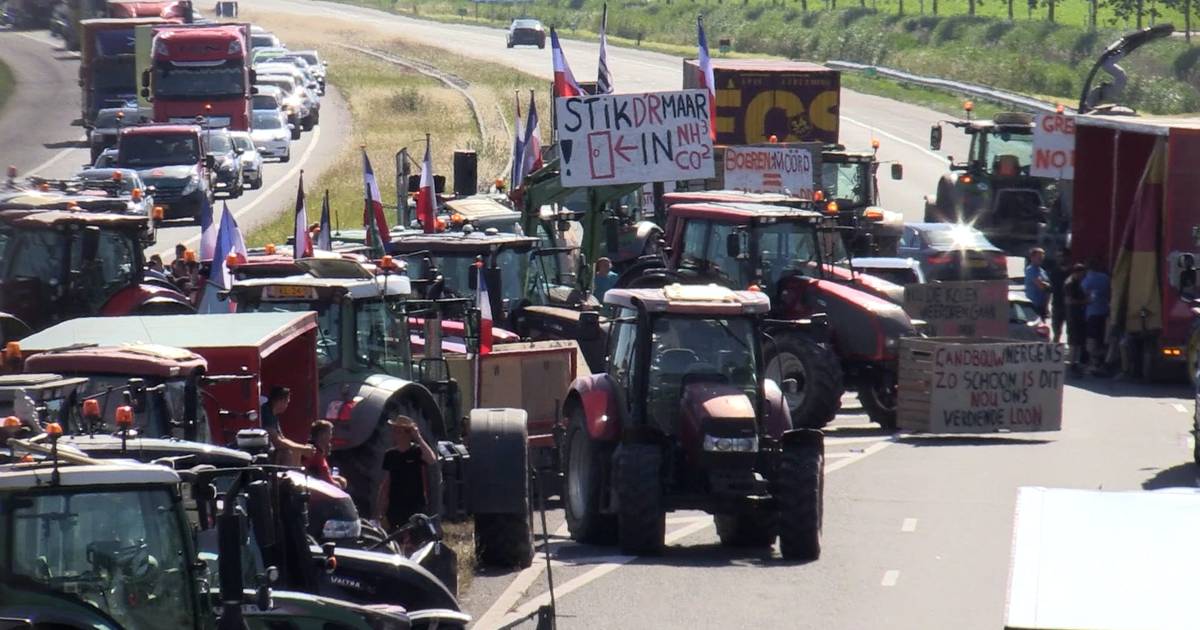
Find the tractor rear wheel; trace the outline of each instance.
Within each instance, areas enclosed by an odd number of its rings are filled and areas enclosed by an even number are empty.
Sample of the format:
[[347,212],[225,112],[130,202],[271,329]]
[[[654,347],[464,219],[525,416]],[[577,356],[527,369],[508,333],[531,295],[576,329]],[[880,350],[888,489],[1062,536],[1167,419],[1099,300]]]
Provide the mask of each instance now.
[[780,552],[785,559],[807,561],[818,559],[820,553],[820,542],[823,514],[823,445],[819,443],[811,444],[785,444],[781,457],[778,482],[779,524]]
[[898,389],[896,376],[888,373],[875,375],[871,378],[869,383],[863,385],[858,392],[858,398],[869,419],[888,431],[896,429],[897,415]]
[[798,428],[821,428],[830,422],[838,411],[843,391],[841,363],[830,348],[802,335],[794,334],[785,334],[779,336],[774,344],[766,344],[766,377],[779,380],[792,379],[797,380],[798,388],[796,394],[785,394],[794,426]]
[[618,500],[617,517],[619,546],[623,552],[634,555],[651,555],[661,552],[665,536],[665,512],[661,474],[662,460],[661,450],[657,446],[646,444],[621,444],[616,449],[613,460],[614,484]]
[[777,514],[764,511],[752,511],[738,514],[716,514],[714,518],[717,533],[722,545],[730,547],[748,547],[755,548],[773,546],[778,530],[778,521]]
[[578,542],[593,544],[610,544],[615,542],[617,526],[615,515],[602,513],[604,479],[610,468],[613,450],[611,446],[591,439],[586,430],[584,413],[580,407],[574,406],[569,413],[569,422],[566,436],[563,466],[565,476],[564,481],[563,497],[566,519],[571,537]]

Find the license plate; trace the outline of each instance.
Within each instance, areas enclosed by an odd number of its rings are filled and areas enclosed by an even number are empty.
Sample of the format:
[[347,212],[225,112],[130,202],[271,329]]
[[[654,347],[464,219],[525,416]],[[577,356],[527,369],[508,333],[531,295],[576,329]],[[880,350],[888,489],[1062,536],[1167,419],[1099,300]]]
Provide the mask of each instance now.
[[288,299],[296,298],[303,299],[314,299],[316,291],[311,287],[282,285],[271,285],[264,288],[263,295],[263,299],[269,300]]
[[987,261],[983,259],[971,259],[969,262],[969,266],[973,268],[982,268],[987,266]]

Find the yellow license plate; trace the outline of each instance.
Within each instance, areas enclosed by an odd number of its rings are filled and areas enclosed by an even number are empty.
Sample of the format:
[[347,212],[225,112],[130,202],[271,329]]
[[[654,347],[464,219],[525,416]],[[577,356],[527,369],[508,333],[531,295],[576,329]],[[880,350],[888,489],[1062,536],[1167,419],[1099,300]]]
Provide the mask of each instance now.
[[969,261],[969,266],[976,268],[981,268],[987,266],[987,261],[982,259],[973,259]]
[[263,299],[269,300],[292,299],[315,299],[316,290],[312,287],[283,285],[272,285],[264,287]]

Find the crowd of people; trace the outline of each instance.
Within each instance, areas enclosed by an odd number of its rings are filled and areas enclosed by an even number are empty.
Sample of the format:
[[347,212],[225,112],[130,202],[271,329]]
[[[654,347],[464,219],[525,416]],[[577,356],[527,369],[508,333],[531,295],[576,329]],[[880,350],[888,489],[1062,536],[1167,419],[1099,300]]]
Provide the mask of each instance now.
[[1060,343],[1065,328],[1070,368],[1077,375],[1086,373],[1098,376],[1110,375],[1113,362],[1113,350],[1118,350],[1120,369],[1117,373],[1122,376],[1133,376],[1133,362],[1128,359],[1128,351],[1119,351],[1122,346],[1128,346],[1128,339],[1110,339],[1108,324],[1111,294],[1111,280],[1099,260],[1090,260],[1087,265],[1072,261],[1070,249],[1060,249],[1056,260],[1046,269],[1046,252],[1041,248],[1034,248],[1030,251],[1024,277],[1025,294],[1043,319],[1050,319],[1053,342]]

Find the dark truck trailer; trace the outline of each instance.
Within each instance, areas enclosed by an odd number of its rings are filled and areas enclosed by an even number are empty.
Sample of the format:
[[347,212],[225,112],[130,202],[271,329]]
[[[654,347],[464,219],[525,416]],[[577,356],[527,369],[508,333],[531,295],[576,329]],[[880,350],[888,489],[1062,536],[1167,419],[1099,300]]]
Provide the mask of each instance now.
[[81,116],[84,126],[90,129],[99,110],[105,108],[123,107],[127,101],[136,101],[138,85],[135,59],[134,26],[163,23],[160,18],[136,18],[132,19],[94,19],[84,20],[80,23],[81,33],[79,78],[82,91],[81,100],[82,107]]
[[1127,335],[1137,342],[1124,346],[1136,353],[1133,362],[1145,378],[1179,377],[1186,362],[1194,379],[1196,355],[1200,340],[1195,333],[1193,303],[1181,300],[1178,279],[1181,257],[1198,252],[1196,227],[1200,225],[1200,211],[1194,203],[1200,196],[1200,118],[1135,118],[1086,115],[1076,117],[1075,180],[1070,246],[1073,258],[1080,261],[1098,260],[1113,276],[1109,329],[1115,335]]
[[[770,60],[722,60],[712,61],[716,92],[716,145],[749,145],[769,142],[772,135],[781,143],[804,142],[837,143],[839,130],[840,72],[821,65],[803,62]],[[700,89],[700,71],[696,60],[683,60],[683,88]]]

